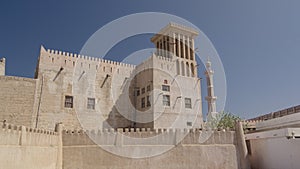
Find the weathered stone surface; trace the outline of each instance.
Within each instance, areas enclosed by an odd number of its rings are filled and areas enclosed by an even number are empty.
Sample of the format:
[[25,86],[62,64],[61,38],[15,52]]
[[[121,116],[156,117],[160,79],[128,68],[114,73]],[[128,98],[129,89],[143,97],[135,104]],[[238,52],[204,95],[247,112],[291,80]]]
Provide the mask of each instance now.
[[0,118],[1,122],[5,120],[10,123],[17,125],[21,125],[30,126],[32,125],[32,118],[34,110],[34,103],[36,98],[36,91],[37,81],[38,80],[18,77],[0,76]]
[[53,132],[42,130],[35,130],[35,129],[17,126],[7,126],[0,129],[0,168],[7,169],[61,169],[56,167],[57,162],[58,150],[58,135]]
[[[156,133],[147,131],[135,132],[124,132],[120,130],[116,132],[112,131],[104,132],[91,132],[65,131],[63,134],[63,154],[64,168],[67,169],[77,168],[82,169],[107,168],[142,168],[171,168],[201,168],[205,169],[226,168],[231,169],[238,168],[238,151],[235,145],[235,133],[231,131],[221,132],[214,132],[210,134],[207,141],[203,142],[199,136],[206,133],[199,131],[189,131],[186,133],[183,131],[172,131]],[[176,132],[181,132],[186,135],[186,136],[180,144],[176,145]],[[163,149],[168,149],[170,150],[153,157],[150,152],[158,152]],[[151,140],[143,140],[142,138],[154,137],[158,135],[161,137]],[[117,152],[118,155],[113,154],[109,152]],[[89,139],[88,133],[93,140]],[[222,137],[220,137],[220,133],[223,133]],[[97,145],[92,141],[94,141],[100,145]],[[139,158],[144,156],[147,158]]]
[[[82,169],[102,169],[113,168],[115,169],[120,168],[125,169],[140,168],[167,169],[176,168],[180,169],[185,168],[193,169],[193,168],[197,169],[201,168],[206,169],[237,169],[238,167],[237,162],[236,149],[234,145],[185,145],[181,146],[178,146],[163,154],[153,157],[141,159],[133,159],[117,156],[106,151],[99,147],[84,146],[64,147],[64,152],[63,156],[64,162],[64,169],[71,169],[75,168]],[[128,152],[132,151],[132,147],[127,147]]]

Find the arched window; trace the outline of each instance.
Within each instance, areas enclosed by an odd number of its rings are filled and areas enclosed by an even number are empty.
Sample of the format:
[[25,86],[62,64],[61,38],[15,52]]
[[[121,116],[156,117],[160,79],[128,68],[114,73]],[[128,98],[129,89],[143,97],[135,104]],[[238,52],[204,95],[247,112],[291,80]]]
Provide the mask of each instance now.
[[194,52],[192,48],[192,42],[190,40],[189,44],[190,42],[190,50],[189,48],[190,52],[190,60],[194,60]]
[[188,50],[189,50],[188,47],[188,42],[189,41],[185,40],[185,45],[184,43],[185,49],[185,53],[186,59],[189,59]]
[[163,47],[163,43],[161,41],[160,43],[160,49],[159,56],[162,56],[162,53],[163,49],[162,51]]
[[195,67],[193,63],[191,63],[191,68],[190,66],[191,72],[191,76],[194,77],[195,77],[195,71],[194,73]]
[[183,61],[181,63],[181,71],[182,69],[181,75],[184,76],[185,76],[185,65]]
[[178,58],[179,57],[178,46],[179,44],[177,43],[179,43],[177,38],[176,40],[175,38],[175,54]]
[[180,67],[179,60],[176,60],[176,67],[177,75],[180,75]]
[[180,42],[180,54],[181,58],[184,58],[184,55],[183,50],[184,46],[182,45],[184,45],[181,39]]
[[190,76],[190,71],[189,64],[190,63],[186,62],[186,75],[189,76]]

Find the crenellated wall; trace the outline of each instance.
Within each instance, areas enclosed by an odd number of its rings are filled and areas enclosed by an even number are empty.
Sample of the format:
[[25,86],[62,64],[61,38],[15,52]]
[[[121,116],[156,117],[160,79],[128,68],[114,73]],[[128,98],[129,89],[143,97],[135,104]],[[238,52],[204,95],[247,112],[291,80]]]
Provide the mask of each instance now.
[[[69,69],[75,69],[82,68],[89,69],[93,70],[94,69],[105,72],[110,72],[114,71],[120,72],[120,70],[123,71],[132,71],[135,67],[135,65],[128,64],[104,59],[101,58],[88,56],[66,52],[55,50],[45,49],[42,45],[41,47],[39,59],[39,66],[38,68],[42,71],[46,69],[57,68],[63,67]],[[107,67],[107,70],[104,70],[103,67]],[[41,74],[40,70],[38,75],[42,75]],[[110,68],[114,69],[111,71]]]
[[[205,131],[193,129],[189,130],[185,130],[159,129],[153,130],[143,128],[139,129],[102,130],[96,131],[63,131],[63,152],[64,169],[69,169],[76,168],[83,169],[120,168],[124,169],[129,168],[154,168],[158,169],[162,168],[166,169],[171,168],[199,168],[212,169],[216,168],[233,169],[240,168],[238,163],[239,153],[236,144],[236,136],[234,131]],[[154,152],[169,148],[169,150],[156,156],[143,158],[137,158],[147,156],[149,152]],[[112,154],[113,151],[117,152],[120,156]],[[182,136],[187,136],[180,142]],[[94,143],[95,142],[101,145],[101,147]],[[89,136],[94,140],[92,141]]]
[[[215,144],[232,144],[236,145],[236,139],[235,131],[215,131],[195,129],[163,129],[137,128],[125,129],[122,128],[118,129],[114,129],[92,130],[63,130],[63,140],[64,146],[79,145],[92,145],[96,143],[102,145],[118,146],[147,145],[152,145],[156,146],[161,145],[166,145],[189,144],[200,144],[204,145]],[[138,141],[134,139],[141,139],[150,138],[152,137],[156,137],[155,139],[143,140]],[[92,138],[92,140],[89,139]]]
[[62,169],[57,167],[59,148],[59,136],[56,132],[39,129],[28,128],[24,126],[16,126],[8,124],[3,124],[0,129],[0,168],[7,169],[15,169],[19,168],[26,169]]
[[217,131],[194,129],[168,129],[132,128],[92,130],[62,130],[62,125],[57,123],[55,132],[41,129],[29,128],[22,126],[16,126],[5,123],[3,123],[0,133],[0,168],[11,169],[15,169],[19,168],[26,169],[93,169],[120,168],[124,169],[129,168],[154,168],[158,169],[162,168],[166,169],[171,168],[199,168],[212,169],[216,168],[233,169],[242,168],[239,162],[241,151],[238,145],[239,135],[234,131]]

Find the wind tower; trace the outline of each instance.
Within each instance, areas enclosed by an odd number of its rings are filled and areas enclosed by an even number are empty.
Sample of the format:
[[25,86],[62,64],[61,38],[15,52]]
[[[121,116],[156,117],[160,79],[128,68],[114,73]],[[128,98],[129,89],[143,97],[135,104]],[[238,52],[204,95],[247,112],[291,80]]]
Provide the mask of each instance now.
[[217,113],[216,108],[216,101],[217,97],[214,94],[214,93],[213,76],[214,72],[211,67],[211,63],[209,59],[206,64],[206,70],[205,72],[207,84],[207,95],[205,99],[207,100],[208,106],[208,116],[213,114]]
[[170,23],[156,34],[156,35],[151,38],[151,41],[155,44],[156,48],[156,55],[176,60],[176,70],[177,70],[176,74],[187,77],[197,77],[197,72],[195,69],[195,65],[197,65],[195,57],[195,48],[194,41],[195,37],[199,34],[195,29],[174,23]]

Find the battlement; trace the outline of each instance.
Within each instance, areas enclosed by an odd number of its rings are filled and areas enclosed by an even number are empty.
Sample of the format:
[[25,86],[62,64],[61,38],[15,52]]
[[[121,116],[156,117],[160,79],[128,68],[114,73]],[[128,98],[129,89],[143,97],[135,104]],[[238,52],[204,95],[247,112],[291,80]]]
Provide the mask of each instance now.
[[152,130],[149,128],[127,128],[125,129],[121,128],[119,129],[88,130],[87,131],[81,130],[67,130],[63,131],[63,135],[64,145],[91,145],[95,144],[104,145],[161,145],[167,145],[188,144],[236,144],[235,139],[235,131],[224,130],[218,131],[195,129],[156,129]]
[[291,114],[300,113],[300,105],[299,105],[285,109],[274,112],[273,112],[263,115],[250,119],[250,120],[254,121],[252,120],[261,120],[259,121],[265,120],[269,120],[280,117],[286,116]]
[[171,58],[169,58],[157,55],[155,53],[151,53],[153,54],[145,60],[143,62],[136,66],[137,71],[138,70],[145,67],[152,68],[154,67],[153,63],[154,64],[153,60],[155,59],[160,60],[164,62],[169,62],[169,63],[173,62],[173,59]]
[[174,60],[171,58],[169,58],[157,55],[153,55],[156,56],[154,57],[160,60],[167,61],[167,62],[171,62]]
[[22,127],[27,131],[25,132],[32,133],[38,133],[48,135],[58,135],[58,133],[57,132],[43,129],[32,128],[30,127],[20,126],[6,123],[5,122],[2,126],[2,131],[7,132],[17,132],[22,131]]
[[56,163],[61,160],[60,152],[62,151],[61,140],[61,135],[56,132],[48,130],[31,128],[29,127],[21,126],[10,124],[3,120],[0,125],[0,161],[2,168],[6,168],[10,169],[15,168],[24,168],[29,169],[47,168],[52,169],[56,168]]
[[23,126],[19,126],[10,124],[5,123],[4,121],[3,124],[0,130],[0,145],[14,145],[35,146],[47,146],[51,145],[56,146],[58,143],[58,137],[59,137],[57,132],[41,129],[37,129]]
[[0,130],[0,145],[14,145],[35,146],[50,146],[48,145],[56,146],[58,143],[58,133],[51,131],[42,129],[38,129],[22,126],[18,126],[10,124],[8,124],[4,122]]
[[57,50],[49,49],[46,50],[42,47],[41,51],[42,49],[43,51],[53,55],[58,55],[64,57],[65,57],[66,61],[68,61],[68,59],[71,59],[71,61],[80,60],[87,61],[89,63],[104,63],[109,64],[113,66],[118,66],[130,68],[134,69],[137,66],[135,65],[129,64],[115,61],[104,59],[96,57],[94,57],[83,55],[78,54],[74,53],[61,51]]
[[116,128],[118,129],[112,128],[102,128],[104,129],[94,130],[85,130],[81,129],[77,130],[63,130],[63,133],[66,134],[71,134],[69,135],[78,134],[91,133],[95,134],[100,133],[117,133],[115,132],[124,133],[137,133],[141,132],[156,133],[156,134],[163,133],[174,133],[178,132],[183,133],[187,133],[206,132],[224,132],[233,131],[229,129],[213,130],[205,130],[198,128],[189,128],[191,129],[186,128],[182,129],[183,128],[158,128],[154,129],[150,128]]
[[252,130],[256,130],[256,128],[257,124],[263,121],[264,120],[244,120],[246,121],[242,121],[243,126],[245,130],[251,131]]

